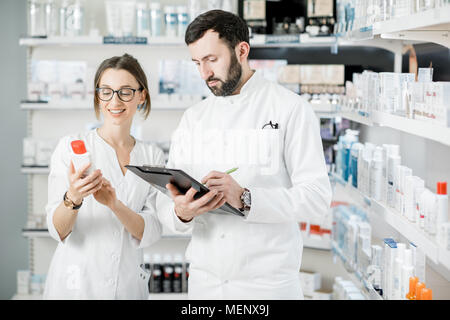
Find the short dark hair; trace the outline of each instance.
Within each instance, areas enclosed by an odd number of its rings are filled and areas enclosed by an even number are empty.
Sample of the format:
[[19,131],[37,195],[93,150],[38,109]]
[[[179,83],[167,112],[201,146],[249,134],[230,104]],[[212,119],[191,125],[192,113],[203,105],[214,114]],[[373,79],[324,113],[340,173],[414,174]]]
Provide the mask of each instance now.
[[249,43],[249,31],[246,22],[241,18],[233,13],[221,10],[210,10],[196,17],[195,20],[190,23],[185,34],[185,41],[188,46],[201,38],[209,30],[213,30],[219,34],[219,38],[224,40],[228,44],[231,49],[235,49],[236,45],[243,41]]
[[[151,108],[151,102],[149,94],[148,82],[145,73],[142,68],[137,59],[130,55],[126,53],[121,56],[115,56],[105,60],[101,63],[96,72],[94,80],[94,90],[98,87],[100,80],[102,75],[105,70],[110,68],[118,70],[126,70],[134,76],[136,80],[139,84],[141,88],[146,90],[146,96],[143,109],[142,110],[145,119],[147,118],[150,112]],[[99,120],[100,114],[100,108],[99,104],[100,102],[96,91],[94,91],[94,106],[96,116]]]

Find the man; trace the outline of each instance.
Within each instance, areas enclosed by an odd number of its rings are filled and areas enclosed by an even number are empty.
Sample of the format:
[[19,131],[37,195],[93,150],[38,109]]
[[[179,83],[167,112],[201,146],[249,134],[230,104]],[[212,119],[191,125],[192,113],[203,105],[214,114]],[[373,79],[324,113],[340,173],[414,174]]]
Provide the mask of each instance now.
[[[197,17],[188,27],[185,37],[192,59],[213,95],[187,110],[183,116],[173,138],[167,167],[182,169],[212,190],[198,199],[193,198],[196,192],[191,188],[184,196],[172,184],[167,185],[174,202],[163,196],[158,197],[158,213],[162,221],[173,230],[193,233],[186,255],[190,262],[189,299],[303,299],[299,276],[303,246],[298,221],[320,223],[330,206],[331,189],[327,173],[317,119],[310,105],[299,96],[277,84],[266,80],[257,72],[250,69],[248,59],[250,49],[248,28],[243,20],[234,14],[219,10],[212,10]],[[242,211],[244,216],[208,212],[226,203]],[[231,174],[223,173],[234,166],[239,168]]]

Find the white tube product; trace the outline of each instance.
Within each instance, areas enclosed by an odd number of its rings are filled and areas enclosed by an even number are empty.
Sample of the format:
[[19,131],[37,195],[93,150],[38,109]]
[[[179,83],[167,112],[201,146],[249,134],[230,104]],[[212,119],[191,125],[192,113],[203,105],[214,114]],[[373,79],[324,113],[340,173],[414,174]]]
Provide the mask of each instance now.
[[419,210],[419,219],[418,223],[420,228],[423,230],[425,230],[425,224],[427,212],[427,203],[428,193],[430,193],[430,192],[426,187],[423,192],[420,194],[419,199],[419,206],[418,204]]
[[365,194],[369,195],[370,173],[370,166],[372,159],[373,152],[375,148],[373,144],[366,144],[364,150],[363,156],[362,185],[361,184],[362,190],[360,191],[364,194]]
[[400,156],[400,146],[398,145],[386,144],[388,145],[382,145],[386,147],[386,152],[384,155],[383,174],[384,174],[383,178],[382,199],[383,202],[387,203],[388,181],[389,160],[390,155],[391,156]]
[[395,175],[395,171],[397,166],[400,166],[401,161],[401,157],[398,155],[390,155],[389,157],[388,155],[387,176],[387,197],[386,201],[389,207],[395,208],[396,191],[396,187],[394,182]]
[[400,173],[400,211],[402,216],[405,216],[405,178],[412,175],[412,169],[409,168],[404,166],[404,167],[401,168]]
[[395,198],[394,206],[395,210],[401,213],[401,185],[400,187],[401,181],[401,173],[403,167],[405,167],[401,165],[397,165],[394,169],[394,182],[395,194],[394,198]]
[[412,222],[417,223],[415,224],[419,225],[420,213],[419,199],[421,194],[425,189],[425,183],[423,179],[419,178],[418,177],[415,181],[413,191],[413,217]]
[[432,192],[430,191],[427,196],[427,201],[425,223],[425,228],[427,232],[431,235],[436,235],[437,231],[437,216],[436,195]]
[[123,35],[124,36],[132,36],[135,22],[135,14],[136,2],[132,1],[122,1],[121,3],[120,1],[121,13],[121,24]]
[[407,248],[404,252],[404,261],[401,272],[401,300],[406,300],[406,295],[409,291],[409,278],[414,276],[414,268],[412,258],[412,250]]
[[442,230],[441,227],[444,224],[448,222],[448,202],[447,187],[447,183],[445,182],[437,182],[437,193],[435,197],[436,199],[436,208],[437,218],[436,220],[438,232],[438,238],[443,240],[444,236],[440,234],[443,232],[445,233],[445,230]]
[[[73,140],[75,141],[71,141],[71,157],[75,170],[76,171],[80,171],[87,163],[91,163],[91,159],[90,154],[86,149],[84,142],[81,140]],[[91,165],[86,171],[84,175],[82,176],[86,176],[93,172],[93,166]]]
[[416,176],[406,176],[405,179],[405,188],[404,186],[405,193],[404,197],[405,205],[404,203],[405,209],[405,216],[409,221],[414,222],[415,222],[416,218],[415,213],[415,206],[414,191],[416,187],[420,185],[421,181],[423,181],[423,180]]
[[371,163],[370,170],[370,195],[373,199],[377,201],[381,200],[382,177],[383,165],[383,151],[381,147],[377,147],[374,152],[374,156]]
[[397,244],[394,240],[390,238],[386,238],[384,241],[384,248],[383,253],[384,259],[384,266],[382,271],[383,275],[382,277],[383,283],[383,293],[384,299],[388,300],[392,300],[393,277],[394,269],[394,265],[396,254]]
[[407,246],[403,243],[397,243],[397,248],[396,252],[394,265],[393,282],[393,300],[397,300],[401,299],[401,274],[402,268],[404,261],[404,252]]

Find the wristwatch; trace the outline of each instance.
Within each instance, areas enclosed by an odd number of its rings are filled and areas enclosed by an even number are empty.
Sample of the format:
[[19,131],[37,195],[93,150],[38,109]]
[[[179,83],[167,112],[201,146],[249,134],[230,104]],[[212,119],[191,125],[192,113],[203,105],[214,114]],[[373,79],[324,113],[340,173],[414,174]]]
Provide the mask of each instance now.
[[67,191],[66,191],[63,198],[63,202],[65,207],[72,210],[77,210],[82,206],[83,202],[83,199],[82,201],[79,205],[75,205],[75,203],[67,197]]
[[251,205],[251,194],[249,189],[245,188],[244,187],[244,191],[240,197],[241,203],[242,201],[243,208],[238,209],[246,216],[247,216],[249,211],[250,211]]

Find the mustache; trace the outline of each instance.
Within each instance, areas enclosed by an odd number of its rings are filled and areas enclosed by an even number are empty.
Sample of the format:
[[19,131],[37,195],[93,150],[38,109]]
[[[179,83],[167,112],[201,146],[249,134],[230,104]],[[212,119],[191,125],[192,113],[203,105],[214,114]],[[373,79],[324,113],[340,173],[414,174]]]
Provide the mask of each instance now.
[[217,78],[211,77],[210,77],[205,81],[208,82],[213,81],[217,81],[224,82],[222,80]]

